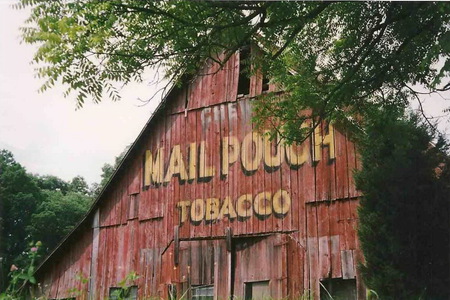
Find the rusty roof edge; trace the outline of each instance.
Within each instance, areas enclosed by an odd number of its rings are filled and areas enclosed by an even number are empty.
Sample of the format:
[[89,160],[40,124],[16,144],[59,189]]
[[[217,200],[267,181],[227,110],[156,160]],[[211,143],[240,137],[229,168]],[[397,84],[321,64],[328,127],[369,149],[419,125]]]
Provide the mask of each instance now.
[[[76,231],[85,223],[94,212],[102,197],[106,191],[109,187],[111,183],[122,168],[128,158],[130,154],[134,149],[136,145],[139,141],[157,115],[161,112],[163,108],[166,104],[168,99],[176,87],[176,83],[173,83],[169,90],[167,94],[161,101],[155,109],[141,131],[128,150],[118,166],[110,177],[108,181],[103,188],[92,204],[89,210],[84,216],[76,225],[61,241],[46,257],[43,261],[39,264],[34,273],[38,273],[44,266],[51,257],[56,254],[59,250]],[[189,81],[187,80],[181,84],[187,83]]]

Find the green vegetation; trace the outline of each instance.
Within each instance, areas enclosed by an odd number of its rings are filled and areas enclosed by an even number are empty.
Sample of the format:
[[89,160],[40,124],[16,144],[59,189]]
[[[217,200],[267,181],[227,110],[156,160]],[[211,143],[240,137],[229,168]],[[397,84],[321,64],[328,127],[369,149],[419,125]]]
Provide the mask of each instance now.
[[7,288],[5,292],[0,294],[0,300],[12,300],[25,299],[26,295],[30,295],[29,292],[29,288],[28,284],[36,284],[36,280],[34,274],[36,262],[39,257],[38,251],[40,246],[42,245],[41,242],[29,243],[29,250],[25,253],[27,257],[26,260],[26,265],[23,266],[23,268],[18,268],[15,264],[11,265],[10,271],[9,275],[11,279]]
[[[2,260],[1,278],[4,280],[2,290],[6,285],[7,271],[13,264],[22,271],[29,263],[29,252],[25,252],[29,244],[39,240],[42,244],[39,248],[39,256],[42,257],[48,254],[59,242],[77,223],[86,212],[92,202],[92,197],[88,191],[88,186],[82,176],[77,176],[70,182],[66,182],[59,178],[50,175],[40,176],[27,173],[24,167],[15,161],[12,153],[6,150],[0,150],[0,197],[1,201],[0,238],[0,256]],[[38,257],[34,256],[34,262],[39,262]]]
[[416,116],[404,117],[403,111],[387,110],[372,112],[379,115],[365,124],[365,134],[358,142],[363,167],[356,175],[357,186],[363,195],[359,211],[360,226],[358,232],[366,262],[361,267],[367,286],[375,291],[381,299],[449,299],[450,273],[449,254],[450,250],[450,162],[445,141],[439,137],[434,145],[433,137],[428,127],[421,123]]

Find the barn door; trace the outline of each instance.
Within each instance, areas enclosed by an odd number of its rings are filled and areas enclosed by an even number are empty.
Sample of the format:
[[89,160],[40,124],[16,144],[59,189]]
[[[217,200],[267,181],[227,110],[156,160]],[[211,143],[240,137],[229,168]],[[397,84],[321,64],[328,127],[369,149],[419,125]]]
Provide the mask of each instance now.
[[217,240],[180,241],[178,272],[180,272],[177,299],[207,300],[220,299],[226,299],[230,294],[230,257],[231,253],[227,252],[225,239]]
[[282,234],[270,235],[272,236],[245,238],[237,238],[233,240],[233,265],[234,271],[233,278],[233,292],[234,296],[240,299],[262,299],[266,298],[279,299],[287,295],[287,279],[286,254],[287,242]]

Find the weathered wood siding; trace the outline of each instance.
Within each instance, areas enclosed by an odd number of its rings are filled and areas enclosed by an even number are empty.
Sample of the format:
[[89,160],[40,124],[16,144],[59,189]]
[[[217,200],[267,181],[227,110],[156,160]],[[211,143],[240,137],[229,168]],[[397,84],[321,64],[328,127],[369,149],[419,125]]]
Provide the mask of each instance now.
[[[215,298],[224,298],[232,293],[243,298],[245,282],[269,280],[271,295],[276,298],[301,295],[306,290],[311,291],[317,300],[320,292],[319,280],[327,278],[357,278],[356,262],[361,259],[356,236],[358,193],[352,179],[352,171],[359,166],[354,144],[345,135],[328,124],[318,126],[313,136],[300,146],[287,146],[269,139],[255,130],[251,122],[253,97],[261,92],[261,75],[251,78],[250,96],[237,99],[239,57],[234,55],[220,71],[215,65],[206,66],[202,72],[213,75],[200,76],[183,88],[174,90],[147,126],[129,153],[125,161],[96,205],[99,212],[98,226],[94,226],[94,210],[86,220],[89,226],[74,232],[69,240],[40,269],[38,274],[49,298],[68,298],[72,287],[86,292],[89,285],[96,300],[107,297],[109,288],[115,286],[133,270],[140,276],[137,282],[139,299],[155,296],[167,298],[170,284],[176,287],[178,296],[190,292],[189,287],[196,285],[214,285]],[[90,283],[81,284],[74,279],[78,273],[90,278]],[[358,279],[359,299],[363,299],[364,288]]]

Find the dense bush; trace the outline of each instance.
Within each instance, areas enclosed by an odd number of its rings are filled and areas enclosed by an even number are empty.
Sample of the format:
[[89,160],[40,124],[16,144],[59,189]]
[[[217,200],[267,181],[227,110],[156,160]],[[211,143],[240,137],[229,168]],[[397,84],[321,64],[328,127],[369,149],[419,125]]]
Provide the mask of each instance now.
[[450,185],[450,161],[446,153],[447,147],[442,137],[433,145],[434,136],[427,127],[419,122],[417,117],[404,117],[403,112],[382,110],[377,117],[367,121],[364,133],[358,143],[363,167],[356,175],[356,185],[363,195],[359,211],[360,224],[358,232],[366,262],[361,266],[366,285],[377,292],[381,299],[449,299],[450,273],[449,257],[450,249],[449,215]]

